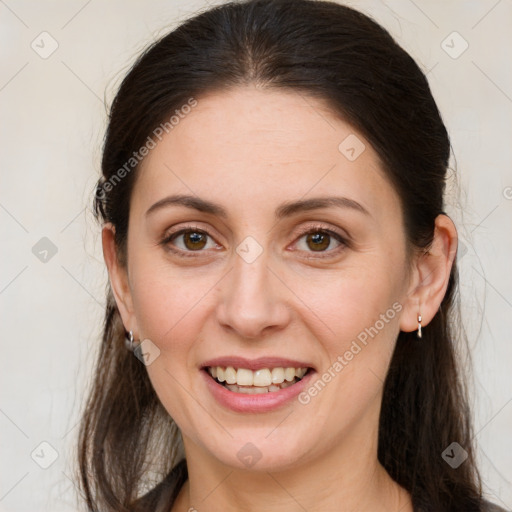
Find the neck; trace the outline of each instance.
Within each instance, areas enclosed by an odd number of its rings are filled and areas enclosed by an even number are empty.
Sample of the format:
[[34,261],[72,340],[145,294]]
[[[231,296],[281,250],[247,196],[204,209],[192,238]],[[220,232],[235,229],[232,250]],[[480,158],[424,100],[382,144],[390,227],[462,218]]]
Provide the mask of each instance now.
[[251,512],[255,511],[282,512],[304,510],[310,512],[332,510],[347,512],[382,510],[389,512],[413,512],[409,494],[395,482],[391,478],[377,460],[377,449],[376,434],[373,442],[368,442],[368,435],[355,435],[338,443],[320,457],[294,463],[293,467],[279,471],[247,469],[238,469],[225,465],[208,455],[188,439],[184,438],[186,450],[189,479],[183,487],[171,512],[207,510],[211,512]]

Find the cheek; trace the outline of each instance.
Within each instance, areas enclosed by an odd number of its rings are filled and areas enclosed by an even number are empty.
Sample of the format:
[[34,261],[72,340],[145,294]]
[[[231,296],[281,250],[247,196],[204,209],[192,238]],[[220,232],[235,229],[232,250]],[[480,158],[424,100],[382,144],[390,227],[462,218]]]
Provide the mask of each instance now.
[[198,334],[204,321],[204,303],[209,291],[215,283],[213,276],[200,276],[190,273],[172,269],[170,265],[160,264],[148,264],[139,271],[134,270],[132,294],[140,335],[151,340],[159,347],[161,351],[178,352],[188,345],[192,345]]
[[347,340],[354,339],[376,324],[378,330],[394,330],[398,323],[398,313],[402,306],[397,302],[401,296],[401,283],[397,282],[400,278],[391,266],[379,265],[378,258],[368,258],[375,260],[343,269],[337,273],[318,274],[317,278],[313,279],[304,278],[301,287],[301,293],[310,311],[309,316],[314,315],[321,319],[333,339],[337,340],[334,348],[339,348],[339,339]]
[[185,273],[171,272],[168,266],[149,265],[142,273],[137,274],[133,287],[134,306],[141,337],[151,340],[158,348],[160,355],[146,368],[153,387],[159,399],[169,414],[181,428],[188,430],[187,425],[194,425],[194,419],[202,416],[195,400],[190,400],[190,390],[194,389],[194,383],[197,373],[195,354],[200,344],[201,332],[207,320],[206,304],[208,299],[207,294],[217,280],[201,277],[186,276]]
[[[308,286],[310,312],[304,307],[303,318],[308,318],[317,326],[314,332],[316,339],[320,341],[325,355],[322,360],[322,367],[317,377],[300,397],[300,403],[304,405],[304,411],[316,411],[311,416],[311,427],[323,431],[334,428],[341,437],[345,428],[361,420],[378,400],[389,365],[399,328],[399,318],[402,307],[399,301],[398,287],[391,272],[375,265],[358,268],[329,279],[320,279],[316,284],[323,284],[321,293],[319,286],[303,283],[303,291]],[[319,317],[322,322],[314,319]]]
[[316,330],[315,337],[321,341],[326,356],[323,360],[323,367],[318,378],[305,393],[303,403],[316,400],[317,393],[323,396],[313,407],[317,407],[319,423],[333,417],[339,425],[348,424],[363,416],[380,392],[387,372],[399,330],[399,319],[402,306],[399,301],[401,286],[399,273],[380,256],[374,258],[371,264],[359,265],[326,279],[322,279],[316,284],[323,284],[323,293],[318,286],[307,285],[310,291],[311,308],[325,325]]

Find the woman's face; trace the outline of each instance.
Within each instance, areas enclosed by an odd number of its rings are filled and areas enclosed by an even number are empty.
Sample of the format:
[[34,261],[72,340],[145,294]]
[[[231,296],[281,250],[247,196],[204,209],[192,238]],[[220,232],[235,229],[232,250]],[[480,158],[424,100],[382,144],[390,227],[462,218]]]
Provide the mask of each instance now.
[[[242,87],[198,98],[198,104],[169,131],[143,161],[132,197],[128,236],[127,293],[123,321],[145,345],[148,354],[147,371],[160,400],[182,431],[186,449],[231,466],[278,470],[310,461],[352,442],[354,454],[376,447],[378,420],[383,383],[400,325],[402,306],[407,297],[408,279],[405,236],[398,196],[382,172],[378,157],[368,142],[348,124],[336,118],[319,100],[289,92]],[[232,383],[229,389],[209,375],[210,367]],[[177,196],[187,196],[189,200],[173,201]]]

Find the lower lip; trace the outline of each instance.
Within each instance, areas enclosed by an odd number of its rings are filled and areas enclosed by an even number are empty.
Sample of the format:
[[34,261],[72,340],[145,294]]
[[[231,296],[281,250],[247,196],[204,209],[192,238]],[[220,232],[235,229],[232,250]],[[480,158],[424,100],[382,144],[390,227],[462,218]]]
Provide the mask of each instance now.
[[301,393],[307,386],[312,377],[315,372],[310,369],[308,373],[298,382],[279,391],[270,392],[259,394],[246,394],[233,392],[229,390],[212,378],[206,370],[200,370],[206,380],[207,387],[219,404],[235,412],[252,413],[260,413],[272,411],[278,409],[291,401]]

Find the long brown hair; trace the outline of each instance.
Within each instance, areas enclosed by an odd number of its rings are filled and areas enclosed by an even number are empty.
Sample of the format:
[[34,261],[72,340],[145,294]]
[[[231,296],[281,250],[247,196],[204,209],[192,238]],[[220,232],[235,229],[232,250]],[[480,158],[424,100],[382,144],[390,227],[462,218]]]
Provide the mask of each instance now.
[[[150,46],[138,59],[121,84],[111,108],[102,161],[102,175],[97,184],[94,206],[98,220],[114,224],[119,261],[126,264],[126,244],[131,198],[138,168],[132,156],[148,141],[148,137],[178,109],[208,92],[246,84],[300,92],[326,101],[332,110],[366,136],[380,157],[387,176],[401,198],[407,240],[412,249],[427,250],[433,239],[435,217],[444,212],[444,190],[450,152],[450,140],[422,70],[382,27],[360,12],[333,2],[305,0],[251,0],[220,5],[193,17]],[[379,429],[378,458],[392,478],[411,493],[414,507],[423,511],[475,512],[481,510],[481,487],[473,456],[471,425],[465,387],[457,367],[456,338],[457,269],[454,265],[442,305],[418,344],[413,333],[400,332],[384,387]],[[125,331],[109,285],[103,335],[92,386],[85,408],[79,435],[80,482],[89,510],[128,512],[138,495],[166,476],[184,456],[178,429],[159,401],[151,385],[144,365],[124,348]],[[467,459],[455,469],[442,458],[443,451],[455,441],[467,452]]]

